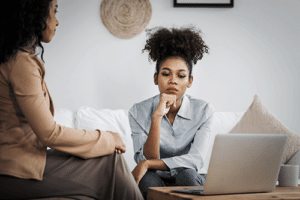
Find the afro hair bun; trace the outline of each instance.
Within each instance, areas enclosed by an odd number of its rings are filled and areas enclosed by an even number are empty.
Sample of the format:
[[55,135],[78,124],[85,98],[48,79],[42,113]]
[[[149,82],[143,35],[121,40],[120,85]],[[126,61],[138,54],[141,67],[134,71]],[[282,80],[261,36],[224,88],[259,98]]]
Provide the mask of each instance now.
[[203,40],[201,36],[201,31],[196,29],[195,27],[177,28],[170,28],[170,29],[163,27],[157,27],[146,30],[148,38],[145,46],[142,52],[147,51],[149,52],[149,58],[148,56],[149,61],[151,60],[155,62],[161,60],[163,60],[168,57],[177,56],[182,56],[186,58],[195,64],[197,63],[197,61],[202,59],[204,53],[208,53],[209,48],[208,47]]

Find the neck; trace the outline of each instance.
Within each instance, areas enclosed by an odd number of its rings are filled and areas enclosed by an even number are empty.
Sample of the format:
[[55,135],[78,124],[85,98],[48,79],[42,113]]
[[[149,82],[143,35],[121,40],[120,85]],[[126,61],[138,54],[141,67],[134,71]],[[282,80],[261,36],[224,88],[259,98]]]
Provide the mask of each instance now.
[[34,54],[35,53],[35,49],[33,47],[27,46],[25,47],[21,47],[20,49],[29,53],[30,53]]
[[37,37],[33,37],[33,39],[26,44],[27,45],[23,47],[23,49],[28,51],[35,52],[35,50],[37,46]]

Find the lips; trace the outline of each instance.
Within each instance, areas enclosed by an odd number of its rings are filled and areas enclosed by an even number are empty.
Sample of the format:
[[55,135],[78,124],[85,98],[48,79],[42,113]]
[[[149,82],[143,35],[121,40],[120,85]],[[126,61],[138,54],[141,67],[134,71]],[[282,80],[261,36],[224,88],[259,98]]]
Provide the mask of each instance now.
[[173,92],[177,92],[179,90],[175,88],[168,88],[167,91],[171,93]]

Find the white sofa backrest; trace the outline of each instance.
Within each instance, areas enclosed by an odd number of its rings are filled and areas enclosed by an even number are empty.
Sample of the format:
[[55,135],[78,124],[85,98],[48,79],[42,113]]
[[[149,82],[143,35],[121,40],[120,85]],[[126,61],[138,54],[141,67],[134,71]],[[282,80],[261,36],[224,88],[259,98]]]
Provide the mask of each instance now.
[[67,109],[55,109],[55,112],[54,119],[56,122],[57,123],[63,126],[72,128],[76,128],[75,122],[76,116],[76,112],[78,111]]
[[[77,111],[65,109],[56,109],[54,119],[57,123],[63,126],[74,128],[89,130],[93,130],[97,129],[118,132],[122,138],[123,141],[126,145],[127,150],[124,157],[130,169],[133,170],[136,164],[133,158],[134,154],[133,149],[133,145],[131,137],[131,132],[128,117],[128,110],[121,109],[119,110],[114,110],[108,109],[98,110],[88,107],[80,107]],[[212,128],[212,134],[210,138],[210,142],[207,155],[204,160],[204,166],[207,171],[213,145],[214,139],[216,134],[226,134],[235,126],[242,116],[244,112],[216,112],[214,116],[214,122]]]
[[207,171],[208,167],[210,159],[214,141],[216,134],[227,134],[239,121],[244,113],[245,112],[215,112],[214,117],[212,128],[212,133],[210,137],[210,141],[207,154],[204,160],[204,166]]

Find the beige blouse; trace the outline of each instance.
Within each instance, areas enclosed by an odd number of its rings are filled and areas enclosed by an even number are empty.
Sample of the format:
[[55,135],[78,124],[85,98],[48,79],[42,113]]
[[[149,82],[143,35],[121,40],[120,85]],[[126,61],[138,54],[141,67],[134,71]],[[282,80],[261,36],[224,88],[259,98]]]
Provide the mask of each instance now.
[[4,174],[26,179],[33,179],[42,180],[46,161],[46,152],[48,147],[86,159],[110,154],[114,152],[115,148],[115,142],[113,136],[109,132],[96,130],[94,131],[78,130],[62,126],[58,124],[53,120],[54,112],[54,106],[44,79],[45,75],[45,69],[42,61],[34,54],[24,51],[18,51],[16,57],[11,59],[5,63],[0,65],[0,174]]

